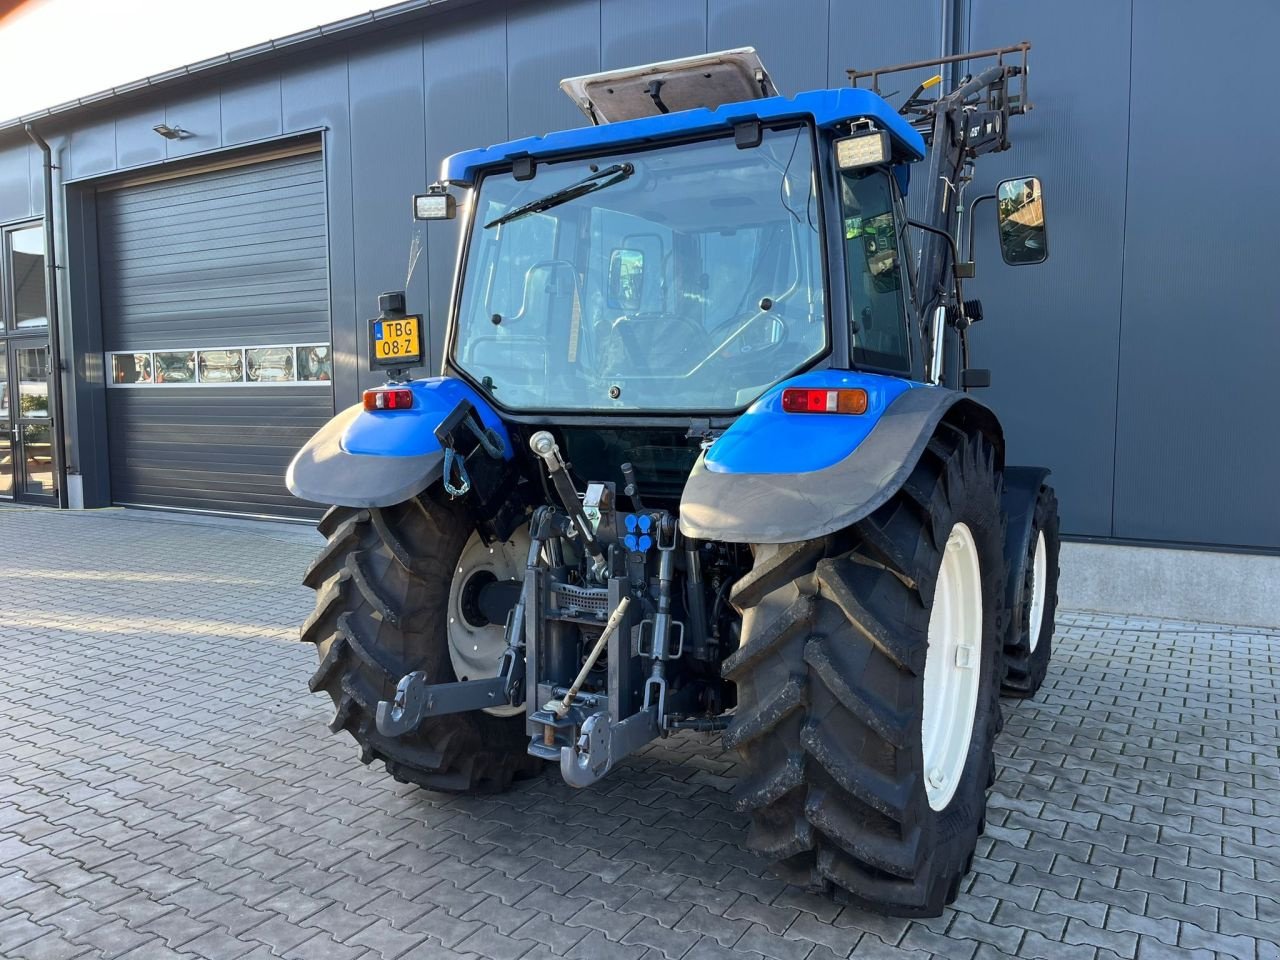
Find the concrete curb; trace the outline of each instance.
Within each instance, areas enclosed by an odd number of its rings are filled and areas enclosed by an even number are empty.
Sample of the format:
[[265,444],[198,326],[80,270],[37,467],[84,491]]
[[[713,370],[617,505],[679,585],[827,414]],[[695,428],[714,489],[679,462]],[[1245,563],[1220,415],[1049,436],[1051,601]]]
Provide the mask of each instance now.
[[1216,623],[1280,628],[1280,557],[1274,556],[1089,543],[1069,542],[1062,545],[1059,603],[1062,608]]

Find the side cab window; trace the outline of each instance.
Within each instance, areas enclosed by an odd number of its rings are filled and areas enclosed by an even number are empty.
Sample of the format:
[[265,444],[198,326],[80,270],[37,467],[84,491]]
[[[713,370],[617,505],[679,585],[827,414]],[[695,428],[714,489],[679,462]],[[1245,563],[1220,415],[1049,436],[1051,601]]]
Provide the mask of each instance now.
[[903,259],[910,254],[904,245],[896,210],[895,197],[890,172],[874,167],[840,172],[844,244],[851,331],[852,359],[855,366],[905,374],[911,371],[911,343],[905,299],[906,273]]

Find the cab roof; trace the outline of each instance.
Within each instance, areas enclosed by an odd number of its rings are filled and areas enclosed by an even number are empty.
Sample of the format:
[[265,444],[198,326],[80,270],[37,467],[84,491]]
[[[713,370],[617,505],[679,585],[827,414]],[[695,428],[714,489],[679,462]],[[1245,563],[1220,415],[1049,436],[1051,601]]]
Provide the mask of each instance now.
[[505,165],[522,156],[542,159],[583,152],[607,152],[612,148],[621,150],[677,137],[730,131],[738,122],[754,120],[769,122],[792,119],[809,120],[822,129],[866,117],[890,132],[895,163],[915,162],[925,157],[924,139],[882,98],[868,89],[850,87],[806,92],[790,97],[777,96],[721,105],[715,109],[702,108],[555,132],[539,137],[522,138],[497,145],[460,152],[443,160],[441,179],[455,184],[472,185],[483,168]]

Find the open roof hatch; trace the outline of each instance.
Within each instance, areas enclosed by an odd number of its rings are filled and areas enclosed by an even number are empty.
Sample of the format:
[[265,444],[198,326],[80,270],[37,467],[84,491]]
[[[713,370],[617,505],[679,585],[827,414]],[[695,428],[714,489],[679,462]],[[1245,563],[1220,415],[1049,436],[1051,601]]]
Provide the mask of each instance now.
[[559,85],[595,125],[704,107],[714,109],[723,104],[776,96],[777,91],[753,47],[746,47],[565,79]]

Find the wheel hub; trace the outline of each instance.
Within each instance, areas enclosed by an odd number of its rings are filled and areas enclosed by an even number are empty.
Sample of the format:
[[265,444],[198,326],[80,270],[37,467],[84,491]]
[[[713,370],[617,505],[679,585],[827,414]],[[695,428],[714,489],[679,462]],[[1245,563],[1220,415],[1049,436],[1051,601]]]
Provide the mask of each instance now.
[[[450,660],[457,680],[475,680],[496,676],[500,660],[506,648],[505,616],[499,616],[502,596],[515,596],[514,584],[523,581],[529,545],[527,530],[522,529],[514,534],[509,542],[485,545],[477,533],[473,533],[462,552],[450,586],[447,631]],[[523,704],[486,708],[485,712],[498,716],[512,716],[524,711]]]
[[943,810],[950,802],[963,775],[973,732],[980,681],[982,638],[982,582],[976,542],[967,524],[955,523],[947,540],[937,579],[929,624],[924,680],[921,734],[927,798],[932,809]]

